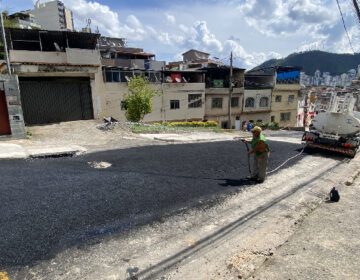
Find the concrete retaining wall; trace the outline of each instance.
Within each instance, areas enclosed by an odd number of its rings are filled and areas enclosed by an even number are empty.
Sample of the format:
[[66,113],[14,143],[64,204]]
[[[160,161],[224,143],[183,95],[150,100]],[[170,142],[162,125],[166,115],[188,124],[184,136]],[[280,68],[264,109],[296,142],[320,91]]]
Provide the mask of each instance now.
[[19,85],[18,78],[16,75],[9,76],[7,75],[0,75],[0,81],[4,83],[5,95],[8,109],[10,126],[11,130],[11,135],[0,136],[0,140],[18,139],[22,138],[26,138],[26,133],[21,104]]

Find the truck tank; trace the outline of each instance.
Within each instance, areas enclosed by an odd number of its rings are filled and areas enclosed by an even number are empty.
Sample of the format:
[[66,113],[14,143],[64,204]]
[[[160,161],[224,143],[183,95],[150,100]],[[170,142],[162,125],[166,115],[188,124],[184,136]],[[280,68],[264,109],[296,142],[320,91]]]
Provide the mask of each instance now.
[[301,141],[305,144],[307,148],[318,148],[342,153],[352,157],[356,155],[360,145],[360,140],[359,136],[360,130],[360,112],[353,111],[356,99],[354,97],[351,93],[346,94],[344,100],[339,100],[339,97],[334,93],[331,99],[329,108],[326,112],[322,112],[313,119],[312,126],[309,131],[305,131]]
[[347,94],[344,99],[343,103],[339,103],[338,97],[334,94],[331,99],[329,108],[326,112],[322,112],[317,115],[313,120],[313,125],[315,129],[319,132],[336,135],[343,136],[351,136],[356,134],[360,132],[360,113],[353,111],[355,100],[351,94]]

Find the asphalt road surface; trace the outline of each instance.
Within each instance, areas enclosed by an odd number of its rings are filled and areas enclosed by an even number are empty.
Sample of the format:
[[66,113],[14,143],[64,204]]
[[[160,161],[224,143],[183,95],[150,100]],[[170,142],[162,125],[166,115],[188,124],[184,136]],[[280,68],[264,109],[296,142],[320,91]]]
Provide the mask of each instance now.
[[[41,260],[48,260],[61,251],[74,246],[81,246],[94,239],[104,237],[110,233],[119,233],[142,224],[147,224],[180,211],[184,207],[198,207],[199,198],[210,206],[250,185],[244,178],[249,174],[247,152],[243,143],[235,141],[194,144],[182,144],[140,147],[102,152],[71,158],[54,158],[23,160],[0,160],[0,225],[0,270],[10,270],[15,267],[30,266]],[[288,158],[297,154],[302,149],[301,145],[270,141],[271,152],[268,170],[272,170]],[[91,166],[88,162],[109,162],[111,166],[104,169],[98,169]],[[307,155],[303,154],[293,160],[288,162],[284,169]]]

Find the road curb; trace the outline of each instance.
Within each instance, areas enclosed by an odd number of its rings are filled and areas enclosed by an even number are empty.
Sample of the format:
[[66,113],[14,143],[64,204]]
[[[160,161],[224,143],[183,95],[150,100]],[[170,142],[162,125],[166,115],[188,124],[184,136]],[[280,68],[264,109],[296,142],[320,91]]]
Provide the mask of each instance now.
[[349,186],[353,184],[355,180],[360,174],[360,170],[356,170],[358,171],[355,171],[353,175],[349,177],[345,183],[348,187]]
[[210,139],[188,139],[184,140],[178,139],[167,139],[155,137],[153,139],[155,140],[167,142],[172,143],[184,143],[201,142],[206,142],[223,141],[228,141],[228,140],[216,138]]
[[74,146],[64,147],[55,147],[35,148],[31,148],[27,149],[27,152],[30,158],[38,158],[57,157],[64,157],[69,156],[80,155],[86,153],[87,149],[83,148],[85,147],[78,146],[72,145]]

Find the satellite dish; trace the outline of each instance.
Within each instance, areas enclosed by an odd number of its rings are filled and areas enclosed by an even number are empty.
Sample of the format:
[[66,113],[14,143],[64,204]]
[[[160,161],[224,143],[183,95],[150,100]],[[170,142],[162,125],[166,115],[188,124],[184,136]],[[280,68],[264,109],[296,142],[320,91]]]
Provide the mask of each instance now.
[[59,46],[56,42],[54,42],[54,46],[56,50],[56,51],[61,52],[61,48]]
[[125,76],[126,81],[129,82],[130,82],[130,78],[127,76]]
[[181,79],[176,77],[175,79],[177,83],[181,83]]
[[186,83],[188,82],[183,76],[182,79],[185,84]]
[[166,77],[166,82],[171,83],[172,82],[172,78],[169,76]]

